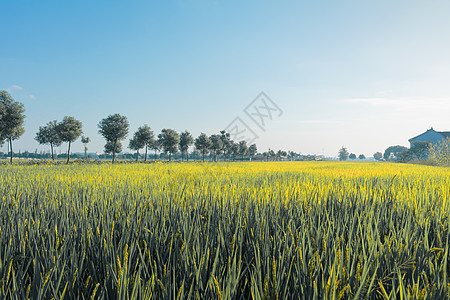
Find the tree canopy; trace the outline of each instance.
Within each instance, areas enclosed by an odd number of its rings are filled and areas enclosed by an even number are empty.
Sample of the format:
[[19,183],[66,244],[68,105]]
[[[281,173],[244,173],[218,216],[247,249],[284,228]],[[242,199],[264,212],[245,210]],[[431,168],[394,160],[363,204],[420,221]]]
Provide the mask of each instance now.
[[70,153],[71,143],[75,142],[80,136],[82,133],[82,123],[78,120],[77,120],[73,117],[69,116],[65,116],[62,121],[57,124],[56,129],[57,133],[60,138],[62,142],[67,142],[68,144],[67,160],[66,163],[69,163],[70,157]]
[[378,160],[381,160],[383,156],[381,152],[377,152],[373,155],[374,159]]
[[348,159],[349,157],[349,153],[345,147],[343,147],[339,150],[338,155],[340,161],[344,161]]
[[165,153],[169,153],[169,162],[171,159],[171,155],[175,153],[176,153],[177,149],[180,139],[178,134],[175,130],[171,129],[162,129],[161,133],[158,136],[159,141],[162,148]]
[[10,162],[12,163],[13,156],[13,152],[12,141],[19,139],[21,135],[25,132],[23,125],[25,114],[24,116],[25,109],[22,103],[15,101],[7,91],[3,90],[0,93],[0,143],[2,144],[5,140],[9,142],[10,148]]
[[212,146],[212,142],[208,136],[204,133],[201,133],[195,140],[195,148],[201,152],[202,154],[202,159],[203,163],[204,161],[205,154],[207,154],[209,150]]
[[139,156],[139,150],[145,147],[145,152],[144,161],[148,160],[147,159],[147,154],[148,148],[150,148],[155,141],[153,131],[151,131],[151,129],[148,125],[144,125],[140,127],[139,127],[137,131],[135,132],[133,137],[130,141],[129,148],[138,152],[135,154],[137,155],[136,160],[138,160]]
[[179,149],[182,153],[186,155],[186,160],[189,161],[189,157],[188,152],[189,147],[194,143],[194,140],[192,136],[188,131],[183,131],[180,136]]
[[214,156],[214,161],[218,160],[217,159],[217,155],[221,152],[223,147],[223,143],[220,135],[214,134],[209,137],[209,138],[211,142],[211,146],[210,148]]
[[386,149],[383,156],[385,160],[397,160],[399,154],[403,151],[407,151],[409,149],[406,147],[398,145],[397,145],[395,146],[391,146]]
[[144,161],[148,160],[147,159],[147,155],[148,149],[152,147],[155,142],[154,134],[150,127],[146,124],[144,125],[139,127],[136,133],[136,138],[144,145],[145,149]]
[[[118,143],[122,140],[128,135],[129,129],[129,123],[126,117],[119,114],[112,114],[105,118],[100,121],[98,125],[99,130],[98,132],[104,137],[107,142],[105,146],[105,150],[107,149],[111,151],[104,151],[113,154],[112,162],[115,162],[116,153],[120,153],[121,151],[117,152],[118,148],[122,149],[121,144],[119,148]],[[115,149],[115,151],[112,150]]]
[[54,159],[54,148],[55,146],[59,146],[63,143],[58,133],[57,128],[58,124],[56,120],[55,120],[48,122],[45,126],[41,126],[36,134],[35,139],[39,144],[44,145],[50,145],[51,151],[51,155],[53,161]]

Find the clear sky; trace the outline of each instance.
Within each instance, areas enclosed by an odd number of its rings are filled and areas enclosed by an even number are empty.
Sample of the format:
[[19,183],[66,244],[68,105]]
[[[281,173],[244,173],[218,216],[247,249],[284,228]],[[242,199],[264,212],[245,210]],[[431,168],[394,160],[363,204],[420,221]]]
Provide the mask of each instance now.
[[[368,156],[391,145],[408,145],[408,139],[431,128],[450,132],[450,1],[207,1],[200,0],[158,1],[0,1],[1,18],[0,33],[0,89],[7,89],[17,101],[24,103],[26,110],[25,134],[15,143],[15,150],[48,149],[33,140],[38,127],[54,119],[60,120],[67,114],[84,122],[83,132],[92,139],[88,151],[102,151],[104,142],[98,132],[97,123],[112,112],[126,115],[130,123],[130,137],[139,125],[147,124],[158,134],[163,127],[180,131],[189,130],[193,135],[218,133],[238,116],[260,137],[255,142],[261,152],[269,148],[335,156],[343,144],[351,152]],[[265,92],[283,112],[266,121],[263,131],[249,119],[244,110],[261,91]],[[73,151],[83,151],[79,139],[73,146]]]

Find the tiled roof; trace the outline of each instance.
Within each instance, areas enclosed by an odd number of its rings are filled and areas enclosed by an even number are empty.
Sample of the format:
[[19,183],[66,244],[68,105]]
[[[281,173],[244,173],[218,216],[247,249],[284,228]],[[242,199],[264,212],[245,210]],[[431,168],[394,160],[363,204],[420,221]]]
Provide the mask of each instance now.
[[444,132],[437,132],[440,134],[444,136],[445,137],[450,137],[450,131],[446,131]]

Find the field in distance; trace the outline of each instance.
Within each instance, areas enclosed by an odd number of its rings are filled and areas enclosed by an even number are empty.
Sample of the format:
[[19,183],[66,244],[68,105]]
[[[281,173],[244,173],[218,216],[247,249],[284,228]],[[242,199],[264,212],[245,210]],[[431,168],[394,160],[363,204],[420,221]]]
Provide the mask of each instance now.
[[258,162],[254,163],[183,163],[161,164],[0,166],[0,187],[2,198],[0,206],[0,298],[87,298],[102,299],[113,298],[234,299],[361,298],[450,298],[448,251],[449,247],[450,169],[402,164],[318,162]]

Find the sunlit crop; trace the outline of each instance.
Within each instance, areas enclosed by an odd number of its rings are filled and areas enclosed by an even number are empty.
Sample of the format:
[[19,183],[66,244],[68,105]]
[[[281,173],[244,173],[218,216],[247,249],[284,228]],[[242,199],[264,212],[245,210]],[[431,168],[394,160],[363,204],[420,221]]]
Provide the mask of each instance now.
[[378,298],[444,298],[450,296],[448,253],[449,248],[450,170],[445,168],[381,163],[285,162],[261,163],[193,163],[106,165],[32,166],[0,166],[0,188],[2,200],[0,204],[0,298],[24,299],[28,298],[57,299],[95,298],[216,299],[272,299],[323,298],[344,299],[361,297]]

